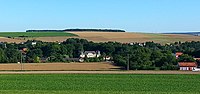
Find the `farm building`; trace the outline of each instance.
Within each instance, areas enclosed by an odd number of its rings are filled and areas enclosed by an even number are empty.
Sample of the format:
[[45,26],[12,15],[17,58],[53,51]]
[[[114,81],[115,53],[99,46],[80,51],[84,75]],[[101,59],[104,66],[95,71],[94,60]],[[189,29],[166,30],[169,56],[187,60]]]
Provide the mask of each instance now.
[[178,65],[180,69],[180,70],[189,71],[193,70],[194,68],[198,68],[196,67],[198,66],[196,62],[179,62]]

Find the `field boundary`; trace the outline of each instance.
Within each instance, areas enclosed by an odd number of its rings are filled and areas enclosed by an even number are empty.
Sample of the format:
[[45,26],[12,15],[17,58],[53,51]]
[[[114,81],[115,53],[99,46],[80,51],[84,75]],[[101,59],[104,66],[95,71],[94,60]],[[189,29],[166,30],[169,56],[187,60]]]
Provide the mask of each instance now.
[[0,71],[0,74],[200,74],[200,72],[184,71]]

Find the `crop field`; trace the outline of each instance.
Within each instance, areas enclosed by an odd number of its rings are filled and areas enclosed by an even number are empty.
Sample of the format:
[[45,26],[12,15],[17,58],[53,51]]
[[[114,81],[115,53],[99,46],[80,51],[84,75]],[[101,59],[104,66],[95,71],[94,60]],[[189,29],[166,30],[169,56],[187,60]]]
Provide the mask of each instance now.
[[63,32],[1,32],[0,35],[0,37],[52,37],[65,36],[69,36],[67,37],[72,36],[78,36],[76,35],[71,33]]
[[164,44],[169,43],[173,43],[179,41],[185,42],[186,41],[200,41],[200,37],[198,36],[189,35],[177,34],[155,34],[143,33],[139,33],[123,32],[70,32],[77,35],[81,38],[96,42],[102,42],[113,41],[125,43],[136,42],[144,42],[155,41],[153,42]]
[[158,75],[152,74],[145,75],[143,74],[21,74],[15,75],[17,74],[2,74],[4,75],[0,75],[0,93],[5,94],[60,94],[136,94],[134,93],[142,94],[153,93],[161,94],[165,93],[178,94],[198,94],[200,91],[199,87],[200,85],[200,75],[182,75],[156,74]]
[[[106,42],[110,41],[117,42],[125,43],[136,42],[140,42],[138,43],[145,42],[154,41],[154,42],[163,44],[170,43],[178,42],[179,41],[183,42],[190,41],[200,41],[200,37],[198,36],[189,35],[179,34],[158,34],[140,33],[122,32],[48,32],[16,32],[14,33],[8,32],[4,33],[0,33],[0,41],[5,42],[14,42],[18,43],[20,42],[24,42],[28,40],[40,40],[46,42],[62,42],[69,38],[75,38],[86,39],[90,41],[97,42]],[[10,37],[12,38],[7,38]]]
[[16,43],[25,42],[26,40],[13,39],[13,38],[0,37],[0,41],[3,42],[12,43]]
[[0,64],[0,71],[18,71],[22,69],[28,71],[71,71],[75,70],[88,71],[92,71],[92,70],[94,71],[99,70],[103,71],[104,69],[104,71],[113,70],[120,70],[121,68],[122,67],[115,66],[112,64],[104,62],[100,62],[96,63],[95,62],[91,63],[59,63],[53,62],[55,63],[25,63],[21,65],[22,64]]

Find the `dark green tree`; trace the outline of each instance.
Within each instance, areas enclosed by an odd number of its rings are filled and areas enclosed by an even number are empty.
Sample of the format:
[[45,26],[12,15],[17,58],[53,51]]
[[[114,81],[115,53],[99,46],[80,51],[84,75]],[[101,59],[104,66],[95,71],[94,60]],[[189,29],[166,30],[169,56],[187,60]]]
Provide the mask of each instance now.
[[193,57],[188,55],[189,54],[184,54],[182,55],[178,58],[179,63],[180,62],[194,62],[195,61]]

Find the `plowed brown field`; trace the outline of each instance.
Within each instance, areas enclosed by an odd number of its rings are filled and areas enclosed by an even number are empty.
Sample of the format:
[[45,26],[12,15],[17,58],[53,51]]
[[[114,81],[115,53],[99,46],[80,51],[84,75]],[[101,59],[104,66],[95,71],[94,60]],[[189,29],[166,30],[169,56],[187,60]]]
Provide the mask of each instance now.
[[23,64],[0,64],[0,71],[17,71],[23,69],[21,70],[36,71],[46,71],[44,70],[49,71],[65,71],[80,70],[84,71],[89,70],[94,70],[92,71],[97,70],[120,70],[121,68],[122,67],[115,66],[109,63],[104,63],[104,62],[102,63],[31,63],[27,64],[29,63]]

